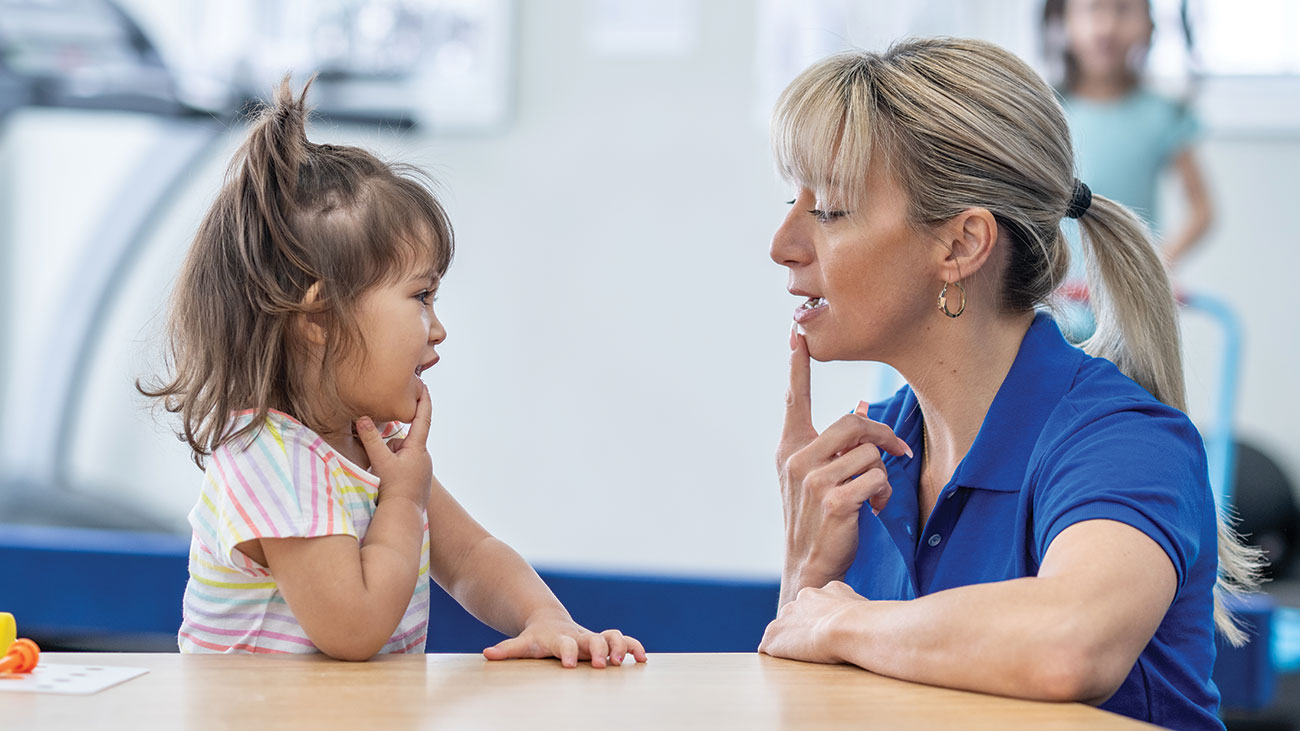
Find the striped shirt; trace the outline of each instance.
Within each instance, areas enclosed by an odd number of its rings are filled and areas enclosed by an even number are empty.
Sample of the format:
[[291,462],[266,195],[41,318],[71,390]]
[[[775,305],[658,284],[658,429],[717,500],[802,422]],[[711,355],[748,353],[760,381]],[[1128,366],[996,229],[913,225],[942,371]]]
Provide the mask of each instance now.
[[[220,446],[210,456],[197,504],[188,516],[193,533],[189,558],[189,578],[183,600],[183,619],[179,634],[179,648],[182,653],[310,653],[318,651],[283,598],[270,571],[235,548],[239,543],[257,538],[310,537],[349,535],[363,543],[378,497],[379,478],[352,463],[311,430],[286,414],[271,410],[264,427],[251,442],[241,439]],[[406,613],[380,653],[422,653],[425,646],[429,608],[429,535],[426,515],[420,572]],[[381,427],[385,439],[404,436],[406,429],[394,421]],[[254,418],[253,410],[236,413],[236,429]]]

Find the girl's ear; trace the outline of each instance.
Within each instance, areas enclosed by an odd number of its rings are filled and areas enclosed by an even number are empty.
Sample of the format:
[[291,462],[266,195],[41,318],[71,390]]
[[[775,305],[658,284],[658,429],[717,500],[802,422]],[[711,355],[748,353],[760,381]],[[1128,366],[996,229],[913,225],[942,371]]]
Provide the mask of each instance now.
[[298,315],[298,325],[307,342],[313,345],[324,345],[326,341],[326,332],[323,322],[322,308],[319,303],[319,296],[321,285],[321,281],[316,281],[306,291],[301,302],[304,312]]
[[972,276],[988,262],[999,239],[999,229],[996,219],[990,211],[980,206],[963,211],[950,220],[944,231],[948,251],[941,265],[940,275],[947,281],[958,281]]

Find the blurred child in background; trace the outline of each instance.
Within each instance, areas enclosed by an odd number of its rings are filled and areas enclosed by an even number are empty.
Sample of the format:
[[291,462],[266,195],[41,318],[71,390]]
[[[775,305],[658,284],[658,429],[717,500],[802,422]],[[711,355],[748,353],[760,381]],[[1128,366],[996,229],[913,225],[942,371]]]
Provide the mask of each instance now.
[[[1074,139],[1079,177],[1087,181],[1094,191],[1134,209],[1151,227],[1162,229],[1160,255],[1171,269],[1200,242],[1212,222],[1212,202],[1193,148],[1199,129],[1198,121],[1185,103],[1164,97],[1144,86],[1142,77],[1154,30],[1151,0],[1046,0],[1043,18],[1045,51],[1057,70],[1058,86]],[[1186,203],[1184,219],[1175,223],[1160,220],[1156,191],[1158,179],[1169,169],[1175,173]],[[1082,261],[1075,245],[1071,279],[1082,279]],[[1191,40],[1184,16],[1183,36]]]

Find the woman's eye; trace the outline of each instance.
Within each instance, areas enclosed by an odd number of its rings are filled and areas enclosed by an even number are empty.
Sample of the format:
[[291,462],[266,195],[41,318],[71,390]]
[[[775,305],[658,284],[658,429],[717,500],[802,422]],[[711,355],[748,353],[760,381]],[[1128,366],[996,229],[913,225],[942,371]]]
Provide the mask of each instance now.
[[821,223],[828,223],[848,215],[848,211],[839,210],[825,211],[818,209],[812,209],[807,212],[816,217]]

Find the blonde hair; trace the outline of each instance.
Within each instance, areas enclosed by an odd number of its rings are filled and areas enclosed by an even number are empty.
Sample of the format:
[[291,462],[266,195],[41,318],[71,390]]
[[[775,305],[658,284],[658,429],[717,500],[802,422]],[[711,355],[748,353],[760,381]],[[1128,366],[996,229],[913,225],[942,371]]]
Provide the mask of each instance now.
[[[902,41],[881,54],[854,50],[827,58],[806,70],[782,93],[774,114],[772,135],[775,158],[785,179],[815,192],[820,208],[849,208],[861,199],[870,162],[885,163],[908,194],[908,219],[922,229],[945,221],[972,207],[983,207],[992,213],[1009,248],[1001,285],[1002,306],[1021,313],[1047,304],[1068,270],[1068,248],[1060,226],[1075,190],[1074,159],[1067,122],[1052,90],[1026,63],[994,44],[975,40],[937,38]],[[1096,194],[1080,221],[1097,332],[1082,345],[1089,354],[1108,359],[1160,401],[1184,411],[1186,405],[1177,314],[1169,280],[1141,221],[1123,205]],[[1226,594],[1252,590],[1258,583],[1260,552],[1243,544],[1222,513],[1218,515],[1219,574],[1215,589],[1215,620],[1221,634],[1236,645],[1246,637],[1225,605]]]
[[[246,140],[232,162],[225,185],[203,219],[185,261],[171,301],[167,363],[171,374],[159,383],[136,382],[138,390],[181,418],[177,437],[188,444],[198,467],[219,445],[243,437],[253,439],[272,408],[290,414],[317,432],[325,430],[327,416],[345,412],[332,372],[348,355],[365,353],[356,315],[359,298],[372,287],[391,280],[406,266],[425,263],[440,278],[448,268],[454,252],[454,233],[443,207],[421,181],[422,172],[408,166],[384,162],[360,147],[311,143],[306,136],[308,80],[300,95],[294,96],[287,76],[252,123]],[[327,333],[319,383],[302,383],[306,354],[296,321],[310,315]],[[233,411],[254,409],[253,420],[232,431]]]

